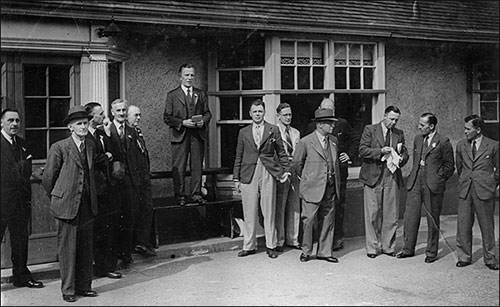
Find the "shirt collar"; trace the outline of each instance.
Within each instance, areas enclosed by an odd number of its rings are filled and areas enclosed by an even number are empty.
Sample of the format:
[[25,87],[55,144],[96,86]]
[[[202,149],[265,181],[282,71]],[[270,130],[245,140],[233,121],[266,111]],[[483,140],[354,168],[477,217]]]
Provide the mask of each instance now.
[[124,131],[125,129],[125,123],[120,123],[117,121],[115,120],[117,119],[113,119],[113,123],[114,123],[117,129],[119,129],[120,125],[123,125],[124,127]]
[[256,124],[255,122],[252,123],[254,130],[256,126],[257,127],[260,129],[263,127],[264,127],[264,122],[263,120],[260,124]]
[[[185,95],[187,95],[187,90],[188,88],[183,85],[181,85],[181,89],[182,89]],[[189,89],[191,90],[191,94],[193,94],[193,89],[192,85]]]
[[96,129],[93,127],[89,125],[88,129],[89,133],[92,133],[90,134],[95,135],[95,133]]
[[[483,135],[480,136],[473,140],[474,141],[476,142],[476,146],[478,149],[480,145],[483,138]],[[2,131],[3,133],[3,130]]]
[[433,138],[436,133],[436,130],[432,132],[427,135],[427,141],[430,142]]
[[323,145],[324,141],[324,139],[327,137],[322,135],[316,130],[315,132],[317,136],[319,141],[320,141],[320,144]]
[[79,150],[80,148],[80,144],[84,142],[84,141],[81,140],[72,133],[71,136],[76,145]]
[[13,138],[9,135],[2,129],[1,131],[3,135],[7,140],[10,144],[13,144]]

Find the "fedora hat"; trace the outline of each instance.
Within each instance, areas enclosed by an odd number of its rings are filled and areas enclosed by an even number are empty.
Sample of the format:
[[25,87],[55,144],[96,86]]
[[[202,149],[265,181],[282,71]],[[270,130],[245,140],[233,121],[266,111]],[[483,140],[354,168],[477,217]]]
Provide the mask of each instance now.
[[320,108],[315,111],[315,117],[311,120],[316,122],[319,121],[337,121],[333,114],[333,110],[331,109],[324,108]]
[[86,118],[90,120],[94,117],[92,116],[87,114],[87,113],[84,106],[78,105],[79,106],[74,106],[70,108],[68,112],[68,116],[63,120],[63,124],[66,125],[73,120],[79,119]]

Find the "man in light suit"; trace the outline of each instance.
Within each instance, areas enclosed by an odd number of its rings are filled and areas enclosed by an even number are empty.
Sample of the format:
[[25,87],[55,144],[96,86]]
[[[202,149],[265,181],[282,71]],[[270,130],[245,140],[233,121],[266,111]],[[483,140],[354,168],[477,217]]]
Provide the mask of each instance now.
[[[283,183],[277,183],[276,217],[277,243],[276,251],[282,252],[285,245],[296,249],[300,249],[299,235],[300,217],[300,213],[299,182],[297,177],[293,176]],[[280,103],[276,109],[278,117],[278,126],[285,146],[285,150],[291,163],[293,157],[293,152],[300,138],[300,132],[295,128],[290,126],[292,119],[292,111],[291,106],[287,103]]]
[[32,171],[32,157],[27,148],[25,140],[18,136],[21,121],[18,110],[6,108],[1,112],[1,167],[0,171],[1,179],[1,230],[3,239],[6,230],[8,227],[10,235],[13,282],[14,286],[18,287],[39,288],[45,287],[42,282],[34,280],[30,271],[27,266],[29,234],[28,231],[29,220],[31,216],[31,185],[29,181]]
[[244,219],[246,227],[243,245],[243,250],[238,253],[238,257],[244,257],[255,253],[257,244],[256,235],[256,228],[258,217],[259,205],[264,219],[264,229],[268,256],[273,259],[278,257],[276,247],[277,243],[275,221],[276,197],[276,179],[283,183],[288,179],[289,162],[278,127],[269,123],[264,120],[265,110],[265,104],[260,98],[252,102],[250,113],[253,123],[239,131],[233,173],[236,191],[241,193]]
[[425,263],[431,263],[437,260],[439,236],[440,215],[442,207],[443,197],[446,185],[446,181],[451,177],[454,171],[454,165],[453,148],[448,138],[436,132],[437,120],[436,116],[431,113],[423,113],[419,120],[419,129],[421,133],[414,138],[413,148],[413,166],[407,181],[408,197],[404,217],[404,246],[402,251],[397,254],[397,258],[405,258],[414,256],[416,244],[421,217],[421,210],[422,204],[426,213],[428,233]]
[[464,267],[472,263],[472,230],[475,212],[479,223],[483,245],[483,258],[487,267],[492,270],[499,270],[498,258],[495,254],[496,249],[494,227],[494,218],[496,190],[499,185],[499,143],[482,135],[484,120],[476,114],[465,117],[465,133],[466,139],[459,141],[456,148],[456,165],[459,176],[459,197],[457,231],[457,248],[458,258],[457,267]]
[[303,238],[302,243],[302,252],[300,256],[300,262],[306,262],[310,260],[313,249],[313,229],[317,218],[319,238],[316,254],[316,258],[332,263],[337,263],[338,259],[332,256],[332,248],[334,232],[335,212],[334,202],[339,199],[340,187],[340,176],[337,143],[337,139],[331,135],[335,119],[331,109],[319,108],[315,113],[316,131],[299,140],[294,155],[292,165],[292,174],[300,178],[300,196],[303,200],[302,207]]
[[[208,97],[206,93],[197,88],[194,88],[193,83],[195,75],[195,68],[190,64],[182,64],[179,69],[181,85],[168,93],[166,100],[164,116],[164,121],[170,128],[171,133],[172,157],[172,165],[174,192],[177,202],[182,206],[191,201],[202,203],[206,202],[201,192],[202,170],[205,147],[208,140],[208,125],[212,115],[208,106]],[[189,191],[186,191],[185,184],[185,173],[189,157],[190,162],[191,178],[191,187]]]
[[50,209],[57,222],[57,232],[58,252],[63,300],[70,302],[76,301],[76,295],[96,297],[98,293],[91,288],[93,272],[92,264],[93,258],[93,221],[98,212],[97,196],[94,175],[94,168],[96,156],[96,148],[93,142],[86,140],[90,116],[88,116],[83,106],[75,106],[70,108],[68,115],[63,121],[71,131],[71,135],[67,138],[53,144],[50,148],[43,176],[42,183],[45,190],[50,199]]
[[400,189],[404,186],[401,170],[408,160],[408,155],[403,131],[395,128],[401,112],[396,106],[390,106],[385,109],[384,118],[380,123],[365,126],[360,141],[359,154],[362,159],[362,164],[358,179],[364,184],[364,205],[366,250],[368,258],[375,258],[381,253],[395,257],[395,244],[398,216]]

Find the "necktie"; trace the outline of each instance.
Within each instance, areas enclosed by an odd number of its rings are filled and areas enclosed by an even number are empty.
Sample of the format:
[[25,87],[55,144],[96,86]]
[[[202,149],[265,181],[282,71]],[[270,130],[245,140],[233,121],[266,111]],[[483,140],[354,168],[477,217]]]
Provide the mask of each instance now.
[[425,150],[427,150],[428,146],[429,136],[426,136],[424,139],[424,145],[423,143],[424,149]]
[[260,131],[259,127],[261,126],[257,125],[255,127],[255,133],[254,131],[255,135],[254,136],[257,147],[259,147],[261,142],[261,138]]
[[16,137],[13,137],[12,140],[12,144],[15,149],[19,148],[17,146],[17,142]]
[[81,142],[79,146],[79,150],[82,161],[85,162],[86,160],[85,143],[83,142]]
[[384,146],[390,146],[391,140],[391,130],[389,129],[388,128],[385,136],[385,141]]
[[286,137],[286,141],[285,139],[287,149],[289,156],[292,156],[293,154],[293,147],[291,138],[290,133],[290,128],[288,125],[285,130]]
[[119,136],[122,137],[124,133],[124,128],[122,123],[119,127]]
[[476,140],[473,140],[472,143],[472,156],[474,160],[477,152],[476,145]]
[[323,139],[323,143],[322,145],[324,150],[327,150],[328,138],[325,136]]
[[189,102],[191,103],[192,99],[191,90],[189,87],[187,90],[187,97]]

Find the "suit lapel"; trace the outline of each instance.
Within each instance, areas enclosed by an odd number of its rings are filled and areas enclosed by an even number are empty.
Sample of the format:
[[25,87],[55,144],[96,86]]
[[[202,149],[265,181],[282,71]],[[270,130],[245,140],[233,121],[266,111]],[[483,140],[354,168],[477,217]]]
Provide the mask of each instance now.
[[379,142],[382,148],[383,146],[384,148],[385,140],[384,142],[384,137],[382,127],[383,123],[381,121],[380,123],[376,125],[376,131],[375,129],[376,138]]
[[[474,161],[476,160],[485,153],[489,145],[485,137],[483,135],[483,138],[481,142],[480,146],[477,151],[476,154]],[[472,146],[468,146],[470,147],[471,155],[472,158]]]
[[186,105],[185,102],[185,95],[181,87],[180,86],[177,88],[176,95],[178,99],[182,104],[182,105]]
[[12,144],[5,138],[3,134],[2,134],[1,138],[2,146],[1,144],[3,150],[2,151],[2,159],[7,159],[10,161],[14,161],[15,159],[15,158],[11,149]]
[[248,128],[245,132],[245,138],[246,138],[248,143],[252,144],[252,148],[257,152],[259,148],[257,146],[253,137],[253,124],[250,124],[249,129]]
[[312,148],[317,151],[320,156],[325,160],[328,158],[325,156],[325,152],[322,145],[319,140],[316,134],[316,132],[314,132],[314,133],[312,136],[311,143],[310,143]]
[[430,143],[425,153],[425,157],[426,156],[431,152],[439,145],[440,141],[440,137],[438,133],[436,133],[433,138],[432,138]]

